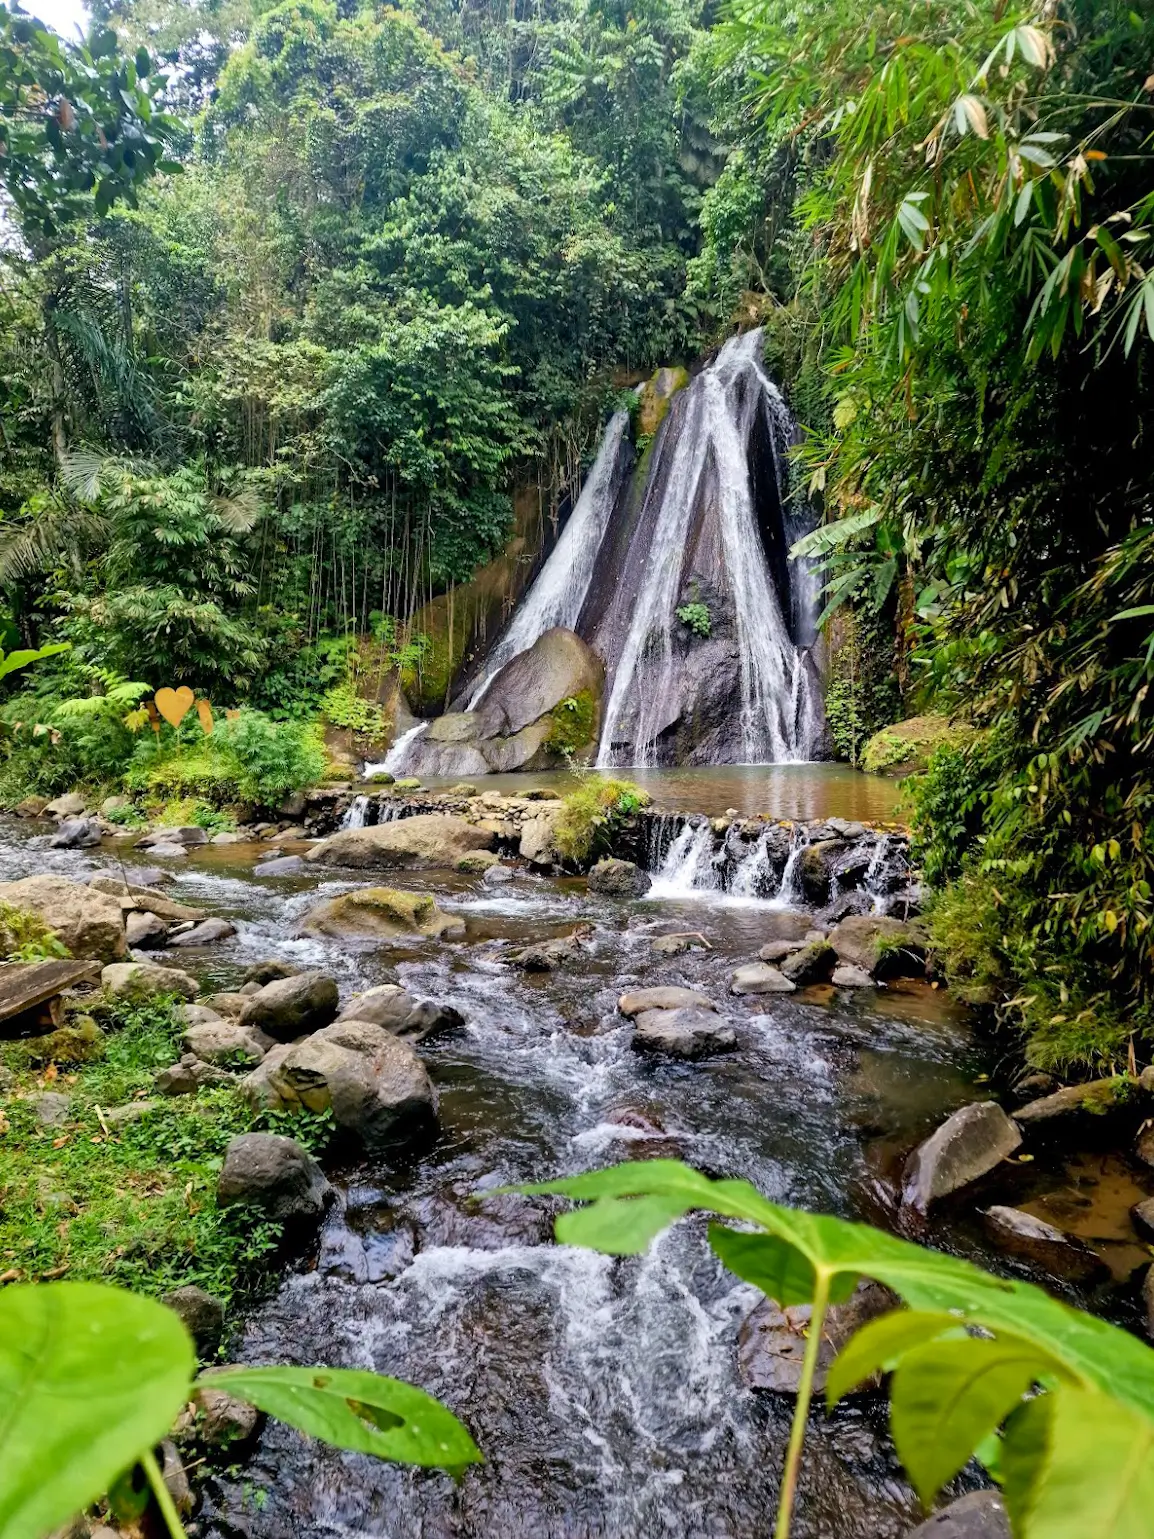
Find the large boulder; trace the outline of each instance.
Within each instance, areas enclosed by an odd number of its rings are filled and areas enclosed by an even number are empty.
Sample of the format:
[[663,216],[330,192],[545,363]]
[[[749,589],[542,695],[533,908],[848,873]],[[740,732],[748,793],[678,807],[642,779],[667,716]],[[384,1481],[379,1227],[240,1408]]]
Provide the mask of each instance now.
[[112,963],[128,955],[121,904],[103,893],[54,875],[41,875],[0,884],[0,902],[38,915],[74,957]]
[[555,842],[557,820],[561,809],[559,802],[556,807],[541,811],[526,820],[521,827],[519,849],[520,855],[532,865],[544,867],[552,865],[559,857]]
[[769,963],[757,962],[738,967],[731,975],[730,992],[739,996],[744,995],[794,992],[797,987],[779,968]]
[[1002,1497],[996,1490],[983,1490],[970,1493],[952,1502],[906,1535],[906,1539],[1011,1539],[1011,1528]]
[[674,1009],[656,1009],[644,1011],[636,1016],[632,1047],[638,1051],[655,1052],[675,1057],[692,1060],[720,1052],[732,1051],[737,1045],[736,1035],[711,1008],[685,1007]]
[[189,922],[197,924],[207,918],[205,910],[182,904],[161,894],[151,886],[128,884],[118,877],[100,875],[90,879],[87,885],[89,889],[118,898],[123,910],[151,913],[168,924]]
[[629,1018],[635,1017],[647,1011],[671,1011],[683,1009],[715,1010],[716,1006],[707,996],[697,991],[677,986],[659,986],[631,991],[621,995],[618,1001],[618,1008],[621,1014]]
[[923,1214],[933,1202],[978,1180],[992,1171],[1022,1144],[1021,1133],[999,1105],[992,1101],[969,1104],[954,1113],[908,1158],[903,1177],[903,1202]]
[[479,709],[489,735],[512,735],[538,721],[566,701],[588,691],[599,701],[604,681],[604,667],[596,653],[573,631],[557,627],[543,633],[531,647],[511,659],[498,673],[486,691]]
[[282,1055],[266,1076],[270,1103],[283,1109],[304,1108],[314,1112],[331,1110],[336,1126],[356,1137],[367,1148],[380,1148],[433,1119],[435,1112],[434,1092],[425,1067],[412,1048],[380,1026],[365,1021],[342,1020],[314,1034]]
[[193,1001],[199,993],[199,984],[188,974],[178,969],[142,962],[111,963],[102,970],[101,984],[110,994],[136,1001],[143,1001],[170,995]]
[[873,975],[896,976],[903,973],[919,974],[925,969],[925,937],[917,926],[886,915],[851,915],[845,918],[830,931],[828,941],[836,953],[839,962],[861,968]]
[[780,971],[785,978],[800,986],[828,980],[837,962],[836,952],[825,940],[809,943],[792,952],[781,961]]
[[49,848],[90,848],[100,844],[102,837],[100,819],[93,817],[63,818],[58,825],[57,831],[49,840]]
[[384,938],[419,935],[443,939],[462,939],[466,933],[463,921],[440,910],[432,896],[381,887],[373,887],[342,894],[319,905],[307,914],[301,925],[301,932],[341,938],[360,935]]
[[354,996],[341,1010],[338,1020],[350,1019],[368,1022],[395,1033],[414,1008],[415,1000],[407,990],[398,985],[387,984],[372,988]]
[[596,863],[590,871],[588,879],[589,891],[618,898],[637,898],[645,896],[649,892],[652,882],[650,875],[631,861],[620,859],[605,859]]
[[42,812],[48,816],[58,820],[82,815],[86,809],[86,802],[84,797],[78,793],[72,792],[56,798],[42,805]]
[[451,814],[428,813],[360,829],[342,830],[314,847],[305,855],[308,861],[323,861],[356,868],[379,869],[451,868],[463,856],[474,851],[493,848],[497,839],[492,832]]
[[217,1198],[220,1207],[243,1204],[258,1208],[270,1219],[281,1222],[319,1219],[332,1195],[332,1188],[311,1156],[296,1140],[284,1136],[258,1132],[239,1135],[229,1142],[218,1181]]
[[185,848],[207,844],[209,840],[208,832],[204,828],[194,825],[177,827],[163,827],[147,832],[136,841],[136,848],[147,849],[166,844],[178,845]]
[[[756,1305],[740,1327],[738,1342],[738,1365],[743,1379],[749,1388],[796,1396],[799,1387],[807,1343],[806,1329],[812,1312],[808,1304],[783,1308],[767,1297]],[[830,1367],[836,1355],[861,1326],[893,1309],[897,1301],[890,1291],[877,1283],[863,1282],[846,1302],[829,1307],[824,1322],[813,1388],[818,1395],[824,1390]]]
[[276,980],[260,988],[242,1007],[239,1014],[239,1025],[254,1028],[279,1042],[287,1042],[325,1027],[336,1018],[339,1006],[338,986],[331,977],[319,971],[311,971],[289,978]]
[[799,853],[796,869],[796,875],[804,899],[818,908],[827,904],[834,895],[836,860],[847,848],[846,841],[839,839],[825,839],[808,844]]
[[203,1062],[222,1067],[236,1066],[250,1068],[257,1066],[274,1043],[262,1033],[244,1027],[234,1022],[222,1021],[187,1026],[182,1037],[182,1046]]

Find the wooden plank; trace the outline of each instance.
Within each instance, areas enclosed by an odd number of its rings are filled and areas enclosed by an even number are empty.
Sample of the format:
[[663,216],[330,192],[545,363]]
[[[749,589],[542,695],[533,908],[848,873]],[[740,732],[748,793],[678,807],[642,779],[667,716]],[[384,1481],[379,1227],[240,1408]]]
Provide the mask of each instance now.
[[[67,989],[81,983],[95,983],[99,981],[99,966],[90,962],[61,960],[32,963],[10,963],[0,965],[0,1023],[43,1006],[47,1006]],[[50,1010],[46,1014],[56,1014]]]

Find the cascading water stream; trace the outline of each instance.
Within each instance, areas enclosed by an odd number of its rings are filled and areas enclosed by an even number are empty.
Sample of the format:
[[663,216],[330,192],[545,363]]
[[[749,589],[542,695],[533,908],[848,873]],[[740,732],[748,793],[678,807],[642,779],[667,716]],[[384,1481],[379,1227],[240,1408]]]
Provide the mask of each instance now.
[[410,745],[427,730],[428,722],[422,720],[401,735],[390,749],[382,765],[375,767],[394,775],[405,772]]
[[690,386],[671,465],[653,527],[648,558],[607,701],[597,762],[602,767],[627,762],[644,767],[655,763],[657,738],[670,717],[669,703],[678,685],[679,660],[675,648],[678,603],[682,595],[687,547],[699,498],[714,496],[721,558],[734,612],[740,689],[740,754],[745,762],[790,762],[810,757],[821,715],[818,684],[807,654],[813,631],[814,582],[807,567],[799,590],[791,593],[791,605],[804,611],[794,628],[804,633],[804,645],[795,641],[768,569],[751,488],[751,441],[758,413],[763,414],[771,443],[779,494],[785,507],[783,450],[793,429],[783,400],[759,367],[760,332],[727,341],[715,361]]
[[369,806],[369,798],[364,795],[356,796],[343,816],[340,826],[342,830],[359,829],[365,827],[367,814]]
[[599,446],[596,458],[566,525],[543,568],[518,607],[506,631],[486,658],[484,673],[468,700],[468,710],[480,705],[494,677],[509,660],[530,647],[548,630],[557,627],[574,628],[588,593],[596,560],[621,484],[622,441],[629,423],[629,413],[620,410],[611,417]]

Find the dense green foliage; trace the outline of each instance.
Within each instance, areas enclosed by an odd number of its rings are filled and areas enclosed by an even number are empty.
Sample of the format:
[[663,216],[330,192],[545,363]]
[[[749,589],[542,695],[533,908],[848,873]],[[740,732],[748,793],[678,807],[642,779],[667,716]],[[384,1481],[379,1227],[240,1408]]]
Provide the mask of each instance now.
[[648,794],[631,782],[589,774],[581,778],[576,788],[565,797],[554,827],[553,841],[561,858],[581,867],[601,856],[609,854],[623,821],[648,804]]

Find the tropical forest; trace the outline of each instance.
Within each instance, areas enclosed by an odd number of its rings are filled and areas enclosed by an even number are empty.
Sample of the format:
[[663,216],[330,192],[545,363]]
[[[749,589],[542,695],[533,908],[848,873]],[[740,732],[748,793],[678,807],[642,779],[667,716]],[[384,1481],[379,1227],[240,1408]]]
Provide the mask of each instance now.
[[0,0],[0,1539],[1154,1539],[1154,8],[1139,0]]

